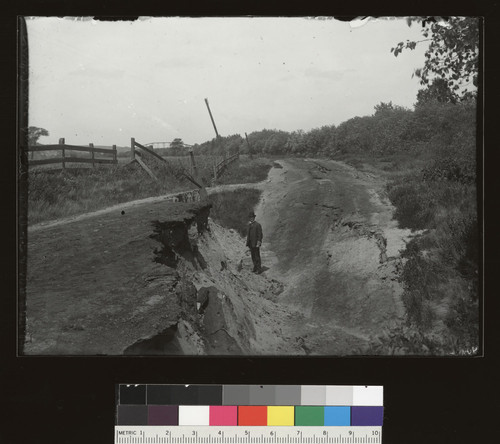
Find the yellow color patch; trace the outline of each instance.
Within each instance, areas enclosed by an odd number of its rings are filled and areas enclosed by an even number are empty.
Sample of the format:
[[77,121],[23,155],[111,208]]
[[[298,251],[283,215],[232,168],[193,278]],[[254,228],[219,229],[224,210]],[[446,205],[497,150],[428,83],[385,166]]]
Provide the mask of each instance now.
[[268,426],[294,426],[294,406],[268,406]]

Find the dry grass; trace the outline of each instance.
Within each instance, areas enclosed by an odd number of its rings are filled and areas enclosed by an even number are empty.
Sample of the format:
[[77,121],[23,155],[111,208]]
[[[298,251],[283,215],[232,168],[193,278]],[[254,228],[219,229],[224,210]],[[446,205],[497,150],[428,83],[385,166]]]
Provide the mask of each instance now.
[[242,236],[246,235],[248,224],[248,213],[253,210],[259,202],[261,191],[253,189],[240,189],[238,190],[221,192],[210,195],[210,199],[213,205],[210,214],[211,218],[224,227],[237,230]]
[[[180,174],[181,168],[192,173],[190,157],[186,156],[166,157],[168,163],[164,163],[148,155],[145,161],[160,181],[155,183],[138,164],[129,164],[127,157],[118,157],[118,165],[104,166],[94,168],[77,164],[78,168],[72,168],[70,164],[64,171],[51,165],[30,169],[28,181],[28,225],[79,214],[100,209],[123,202],[193,189],[195,186]],[[217,183],[242,183],[257,182],[265,178],[272,164],[270,160],[256,159],[252,160],[243,157],[230,165]],[[210,186],[214,160],[218,161],[214,156],[198,156],[194,159],[204,186]]]
[[257,158],[249,159],[248,156],[241,156],[241,157],[228,166],[226,170],[223,174],[217,181],[218,184],[256,183],[260,182],[266,179],[269,171],[273,166],[273,161],[267,158]]
[[28,181],[28,224],[34,224],[40,222],[83,213],[107,207],[111,205],[142,198],[156,196],[170,192],[192,189],[192,185],[186,179],[178,179],[171,175],[155,172],[160,180],[157,184],[136,164],[134,165],[106,167],[93,169],[77,169],[69,168],[65,170],[42,170],[30,171]]

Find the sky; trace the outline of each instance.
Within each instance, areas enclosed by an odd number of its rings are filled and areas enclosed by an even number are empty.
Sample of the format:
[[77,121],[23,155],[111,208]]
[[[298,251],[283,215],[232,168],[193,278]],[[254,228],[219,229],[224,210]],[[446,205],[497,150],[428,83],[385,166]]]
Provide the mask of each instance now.
[[188,144],[202,143],[216,136],[204,101],[207,97],[220,136],[243,134],[264,129],[305,130],[340,123],[353,117],[373,114],[376,103],[387,102],[412,108],[421,85],[412,75],[415,69],[423,66],[425,45],[417,45],[417,50],[404,52],[396,58],[390,51],[399,41],[421,39],[418,25],[408,26],[403,18],[373,19],[349,23],[333,19],[322,20],[297,17],[183,18],[142,18],[136,21],[102,22],[91,19],[36,17],[27,20],[29,53],[29,125],[47,129],[50,135],[39,139],[40,144],[57,143],[63,136],[68,144],[129,146],[131,136],[140,143],[163,142],[179,138]]

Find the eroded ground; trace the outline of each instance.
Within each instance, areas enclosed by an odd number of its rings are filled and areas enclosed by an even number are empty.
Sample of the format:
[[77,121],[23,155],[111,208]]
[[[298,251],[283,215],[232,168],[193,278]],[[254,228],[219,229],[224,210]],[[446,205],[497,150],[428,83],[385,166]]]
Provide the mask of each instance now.
[[365,174],[339,162],[320,160],[294,160],[280,161],[285,168],[272,170],[271,185],[267,187],[257,212],[257,218],[262,222],[265,235],[264,248],[273,265],[266,274],[285,283],[285,290],[279,298],[283,303],[298,310],[303,316],[290,326],[300,338],[307,353],[332,355],[362,353],[372,338],[404,313],[401,301],[402,288],[397,280],[397,269],[400,263],[399,250],[404,249],[404,241],[410,234],[408,230],[400,230],[392,218],[393,209],[384,193],[382,180],[374,176]]
[[[225,229],[209,220],[208,231],[186,238],[191,222],[190,211],[203,205],[171,203],[164,198],[152,198],[73,218],[33,227],[29,230],[27,292],[27,339],[25,352],[31,354],[213,354],[297,355],[301,354],[346,355],[363,353],[375,337],[402,315],[401,288],[397,280],[399,252],[410,232],[398,229],[392,218],[392,209],[384,194],[382,180],[335,161],[290,159],[279,162],[283,168],[272,168],[267,181],[249,186],[263,189],[263,196],[256,212],[264,232],[262,255],[266,271],[260,275],[251,274],[250,258],[243,239],[235,231]],[[166,222],[176,220],[180,231],[161,239],[154,235],[153,221]],[[209,194],[220,189],[234,189],[245,185],[228,185],[209,190]]]

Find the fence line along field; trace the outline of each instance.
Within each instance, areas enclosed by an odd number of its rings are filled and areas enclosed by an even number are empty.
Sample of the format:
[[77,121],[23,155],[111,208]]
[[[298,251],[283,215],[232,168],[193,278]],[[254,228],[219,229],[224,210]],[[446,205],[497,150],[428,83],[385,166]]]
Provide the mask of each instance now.
[[[202,162],[195,162],[192,146],[184,145],[190,151],[184,156],[171,156],[163,152],[158,153],[155,149],[155,145],[160,146],[160,142],[151,143],[144,145],[137,142],[132,137],[130,151],[123,151],[118,153],[116,144],[110,148],[102,147],[96,147],[91,143],[87,146],[67,145],[64,138],[60,138],[58,144],[28,146],[27,150],[30,154],[28,163],[29,167],[37,167],[51,165],[58,169],[60,164],[63,170],[68,167],[80,167],[86,164],[96,167],[98,165],[115,165],[132,161],[137,161],[150,176],[154,178],[149,169],[142,160],[142,153],[146,153],[164,162],[173,161],[177,166],[187,169],[192,176],[198,165],[206,173],[212,174],[212,181],[221,176],[227,167],[239,157],[239,151],[229,156],[225,151],[223,156],[203,156]],[[89,157],[79,153],[89,153]],[[67,155],[69,150],[72,155]],[[78,166],[72,164],[79,164]]]
[[[44,145],[28,146],[28,150],[31,154],[28,165],[33,166],[61,164],[64,170],[70,164],[78,163],[79,164],[90,164],[93,168],[100,164],[118,164],[116,144],[111,149],[99,147],[97,149],[92,142],[87,146],[66,145],[64,138],[60,138],[59,144],[49,145]],[[42,158],[35,159],[33,154],[43,152],[55,152],[61,152],[58,158],[56,154],[51,154]],[[84,157],[76,152],[82,152],[89,153],[91,157]],[[71,155],[67,155],[68,150]]]
[[135,142],[128,147],[119,147],[115,145],[110,149],[101,147],[68,145],[62,137],[58,145],[39,145],[27,147],[29,171],[28,178],[28,221],[29,225],[97,210],[113,205],[133,200],[192,190],[213,185],[216,174],[218,183],[233,182],[235,177],[241,180],[250,182],[262,180],[266,175],[268,168],[263,168],[265,161],[240,158],[238,153],[224,156],[210,155],[194,155],[191,148],[186,149],[185,155],[166,155],[165,151]]

